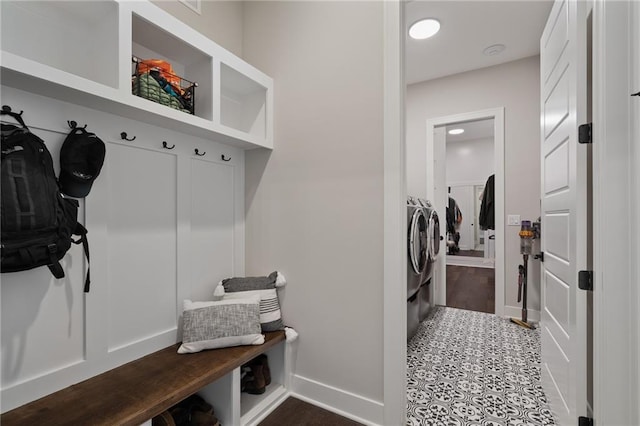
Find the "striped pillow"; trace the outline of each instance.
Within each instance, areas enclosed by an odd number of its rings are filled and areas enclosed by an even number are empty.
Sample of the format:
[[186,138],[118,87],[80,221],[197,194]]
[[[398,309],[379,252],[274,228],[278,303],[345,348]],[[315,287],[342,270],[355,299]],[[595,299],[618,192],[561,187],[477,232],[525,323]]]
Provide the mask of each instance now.
[[259,296],[260,300],[260,323],[262,331],[265,332],[280,330],[284,329],[278,297],[276,288],[271,289],[253,290],[232,292],[226,288],[223,300],[243,299],[248,297]]

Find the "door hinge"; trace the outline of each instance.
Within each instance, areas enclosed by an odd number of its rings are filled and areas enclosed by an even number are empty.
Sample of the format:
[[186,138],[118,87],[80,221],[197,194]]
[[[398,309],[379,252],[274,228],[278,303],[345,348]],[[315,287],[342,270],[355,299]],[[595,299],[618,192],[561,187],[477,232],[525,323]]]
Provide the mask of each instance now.
[[593,419],[588,417],[580,416],[578,419],[578,426],[593,426]]
[[544,262],[544,252],[542,251],[538,254],[534,255],[534,259],[538,259],[542,262]]
[[579,126],[578,131],[578,142],[582,144],[591,144],[592,142],[592,123],[587,123]]
[[587,270],[579,271],[578,278],[578,287],[582,290],[593,291],[593,271]]

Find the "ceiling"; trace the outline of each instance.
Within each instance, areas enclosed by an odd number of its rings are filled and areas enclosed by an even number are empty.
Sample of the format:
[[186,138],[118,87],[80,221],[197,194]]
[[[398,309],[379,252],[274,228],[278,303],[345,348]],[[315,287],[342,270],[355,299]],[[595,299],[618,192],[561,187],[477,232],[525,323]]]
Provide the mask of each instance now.
[[[454,124],[446,126],[446,143],[462,142],[465,141],[483,139],[493,138],[494,134],[494,118],[480,120]],[[454,135],[447,133],[452,129],[464,129],[464,133],[456,135]]]
[[[439,19],[442,28],[435,36],[424,40],[414,40],[406,35],[406,51],[405,68],[407,85],[436,78],[495,65],[539,54],[539,40],[552,5],[552,0],[536,0],[532,1],[518,0],[487,1],[481,0],[461,1],[453,0],[443,1],[421,0],[411,0],[405,4],[405,19],[408,33],[408,26],[421,19],[429,17]],[[500,54],[489,56],[483,54],[483,49],[496,44],[504,44],[507,48]]]

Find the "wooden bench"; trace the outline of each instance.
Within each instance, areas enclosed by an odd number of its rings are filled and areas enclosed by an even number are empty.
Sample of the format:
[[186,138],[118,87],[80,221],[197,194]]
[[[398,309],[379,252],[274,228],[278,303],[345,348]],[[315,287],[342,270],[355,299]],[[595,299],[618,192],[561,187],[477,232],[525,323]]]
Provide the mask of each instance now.
[[0,422],[3,426],[20,425],[74,425],[125,425],[138,426],[215,381],[279,343],[285,340],[285,332],[265,333],[265,344],[252,346],[241,346],[205,351],[193,354],[177,354],[178,344],[163,349],[24,405],[2,414]]

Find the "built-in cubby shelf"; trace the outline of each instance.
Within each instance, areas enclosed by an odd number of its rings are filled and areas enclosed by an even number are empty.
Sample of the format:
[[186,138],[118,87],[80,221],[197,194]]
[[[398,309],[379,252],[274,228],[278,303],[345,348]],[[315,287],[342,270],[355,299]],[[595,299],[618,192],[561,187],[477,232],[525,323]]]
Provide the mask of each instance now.
[[[148,1],[107,0],[91,2],[61,1],[2,1],[1,80],[2,84],[189,134],[246,149],[259,147],[273,148],[272,132],[273,82],[271,78]],[[170,62],[176,74],[199,85],[196,90],[195,114],[191,115],[134,95],[131,90],[132,55],[144,59],[161,59]]]

